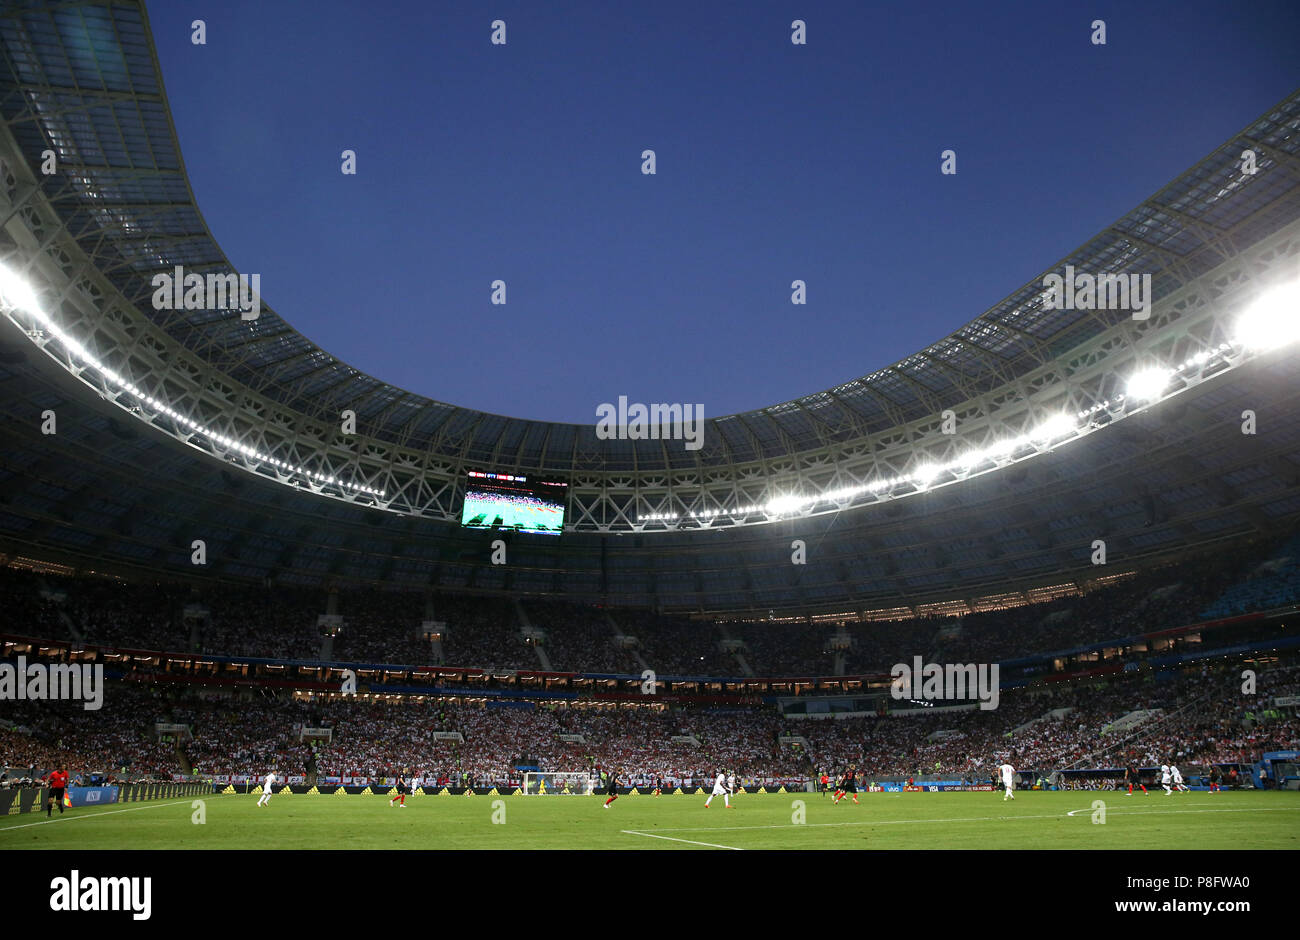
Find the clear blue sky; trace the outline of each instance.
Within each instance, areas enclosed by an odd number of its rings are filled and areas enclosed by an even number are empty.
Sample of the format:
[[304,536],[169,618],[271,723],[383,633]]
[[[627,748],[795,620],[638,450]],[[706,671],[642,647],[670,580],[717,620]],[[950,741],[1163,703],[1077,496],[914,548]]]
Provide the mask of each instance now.
[[[528,418],[593,423],[601,401],[700,402],[710,417],[773,404],[866,374],[950,333],[1123,214],[1300,85],[1298,2],[952,2],[520,3],[167,0],[148,9],[185,161],[202,213],[237,269],[261,275],[266,302],[330,353],[382,379],[447,402]],[[941,150],[957,151],[957,176],[939,174]],[[508,305],[490,305],[490,282],[507,281]],[[490,22],[507,21],[507,46],[490,45]],[[807,281],[808,305],[790,304],[790,282]],[[790,44],[790,22],[807,21],[807,46]],[[1090,44],[1090,22],[1107,21],[1107,46]],[[339,173],[344,148],[357,151],[358,175]],[[190,44],[192,19],[206,20],[207,46]],[[657,152],[658,175],[642,176],[640,153]]]

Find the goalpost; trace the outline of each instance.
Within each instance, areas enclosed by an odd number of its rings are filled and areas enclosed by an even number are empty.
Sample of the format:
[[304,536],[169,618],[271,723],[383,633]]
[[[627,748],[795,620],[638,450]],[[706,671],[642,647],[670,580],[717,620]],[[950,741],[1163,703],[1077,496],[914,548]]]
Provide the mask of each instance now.
[[528,772],[523,775],[522,794],[527,795],[591,795],[595,793],[596,779],[594,774],[583,772]]

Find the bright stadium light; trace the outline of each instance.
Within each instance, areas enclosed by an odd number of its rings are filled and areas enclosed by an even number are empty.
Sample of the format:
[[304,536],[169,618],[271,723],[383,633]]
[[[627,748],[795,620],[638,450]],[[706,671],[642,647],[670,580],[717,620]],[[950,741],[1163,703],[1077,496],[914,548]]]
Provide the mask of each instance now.
[[912,477],[913,481],[922,486],[926,486],[935,479],[942,473],[943,468],[935,464],[925,464],[912,473]]
[[[1041,452],[1054,442],[1081,437],[1103,425],[1093,416],[1113,409],[1139,407],[1159,400],[1177,379],[1179,389],[1190,387],[1215,359],[1229,370],[1239,364],[1228,342],[1189,353],[1184,361],[1148,366],[1129,377],[1124,394],[1116,394],[1070,415],[1052,414],[1019,434],[989,441],[941,464],[920,453],[915,456],[924,461],[908,473],[890,477],[880,476],[853,485],[806,496],[787,494],[756,505],[639,515],[638,522],[677,522],[692,519],[707,523],[726,516],[743,524],[746,516],[761,513],[774,517],[813,512],[827,503],[848,504],[864,496],[879,500],[893,497],[896,489],[907,484],[924,491],[948,476],[947,482],[976,475],[982,465],[1003,465]],[[151,408],[155,414],[142,420],[172,419],[176,434],[193,444],[196,436],[206,437],[210,453],[221,450],[276,469],[285,485],[303,486],[309,483],[387,498],[384,490],[352,482],[281,459],[205,425],[174,409],[168,401],[153,397],[98,359],[95,352],[67,332],[40,305],[38,296],[27,276],[0,262],[0,302],[12,311],[25,311],[44,332],[32,334],[34,340],[39,335],[57,341],[71,358],[79,361],[78,369],[97,369],[110,386],[120,391],[119,405],[135,413]],[[1300,279],[1269,289],[1248,306],[1236,322],[1233,342],[1239,350],[1269,351],[1300,340]],[[130,395],[139,405],[121,400]]]
[[773,499],[766,504],[765,509],[772,514],[782,514],[796,511],[804,504],[805,500],[800,497],[791,495],[787,495]]
[[1279,348],[1300,339],[1300,281],[1292,281],[1269,290],[1250,305],[1238,320],[1235,338],[1240,345],[1257,350],[1269,350]]
[[956,462],[955,466],[964,472],[968,473],[977,466],[989,458],[986,450],[982,448],[976,448],[966,453]]
[[39,312],[39,299],[27,279],[4,264],[0,264],[0,296],[11,306],[33,313]]
[[160,413],[168,416],[212,441],[252,459],[355,491],[385,497],[385,491],[307,471],[303,467],[285,463],[183,416],[164,401],[147,394],[97,358],[93,352],[55,323],[40,307],[38,298],[28,279],[5,264],[0,263],[0,300],[10,307],[28,312],[74,357],[103,375],[109,382]]
[[1049,441],[1072,433],[1077,426],[1074,420],[1063,414],[1059,414],[1045,420],[1035,427],[1031,436],[1035,441]]
[[1133,399],[1150,401],[1159,397],[1167,386],[1173,374],[1170,369],[1159,367],[1154,367],[1140,371],[1129,378],[1126,387],[1127,395]]
[[983,451],[984,458],[996,460],[1007,456],[1014,452],[1017,447],[1017,440],[1009,438],[994,442],[987,446]]

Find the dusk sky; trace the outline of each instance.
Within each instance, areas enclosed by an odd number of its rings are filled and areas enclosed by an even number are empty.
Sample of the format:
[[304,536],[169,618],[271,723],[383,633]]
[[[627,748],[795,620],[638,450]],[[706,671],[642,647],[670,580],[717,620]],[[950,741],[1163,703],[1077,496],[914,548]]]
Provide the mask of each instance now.
[[[761,407],[842,383],[902,358],[968,322],[1147,198],[1300,85],[1300,4],[1204,2],[784,3],[337,2],[167,0],[147,8],[194,195],[212,231],[239,271],[261,274],[264,301],[325,350],[381,379],[440,400],[520,417],[593,424],[600,402],[701,402],[708,417]],[[807,281],[807,305],[791,305],[792,280]],[[957,151],[957,175],[939,173],[943,150]],[[807,21],[807,45],[790,43],[792,20]],[[190,22],[206,21],[207,45],[190,43]],[[357,175],[340,173],[342,150],[357,152]],[[491,45],[492,20],[506,21],[506,45]],[[642,150],[656,151],[657,175],[642,175]],[[1106,45],[1090,42],[1092,20],[1106,21]],[[507,282],[507,304],[491,304],[493,280]]]

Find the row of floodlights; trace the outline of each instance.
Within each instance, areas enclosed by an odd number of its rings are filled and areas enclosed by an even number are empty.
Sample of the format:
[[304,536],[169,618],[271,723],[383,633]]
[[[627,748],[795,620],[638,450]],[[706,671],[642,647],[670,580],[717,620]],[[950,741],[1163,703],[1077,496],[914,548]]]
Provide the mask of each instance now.
[[288,473],[300,475],[319,483],[333,485],[353,492],[383,497],[384,491],[368,486],[341,480],[274,457],[199,423],[175,410],[166,403],[146,393],[107,365],[101,362],[74,337],[68,334],[51,319],[40,306],[36,293],[25,277],[0,262],[0,297],[10,306],[24,311],[40,323],[45,330],[55,337],[72,356],[101,373],[108,381],[158,412],[166,415],[189,430],[247,458],[273,466]]
[[[1025,434],[973,450],[946,464],[924,463],[913,472],[859,486],[842,488],[813,497],[786,494],[763,503],[735,508],[691,511],[689,518],[707,520],[722,516],[737,518],[760,513],[767,515],[788,515],[818,502],[841,502],[865,494],[875,494],[909,484],[922,489],[945,473],[969,473],[981,464],[1006,457],[1025,447],[1049,445],[1079,432],[1078,421],[1130,399],[1141,402],[1157,401],[1175,378],[1230,350],[1225,342],[1213,350],[1202,351],[1175,367],[1159,366],[1145,368],[1128,377],[1125,394],[1099,403],[1073,417],[1063,414],[1052,416]],[[80,342],[65,332],[42,310],[35,292],[26,278],[0,262],[0,299],[36,318],[72,354],[94,368],[114,384],[189,429],[247,457],[312,480],[383,498],[385,491],[340,480],[273,457],[185,417],[165,403],[145,393],[93,356]],[[1265,292],[1239,317],[1233,342],[1243,348],[1263,353],[1300,340],[1300,279]],[[638,516],[638,522],[679,521],[681,513],[653,513]]]
[[[1063,413],[1049,418],[1027,433],[969,452],[947,464],[924,463],[911,473],[856,486],[838,489],[812,497],[795,495],[779,496],[767,502],[730,509],[697,510],[685,514],[686,518],[704,521],[719,517],[740,518],[754,514],[781,515],[795,513],[819,502],[843,502],[864,494],[876,494],[909,484],[923,489],[945,473],[969,473],[985,462],[1006,457],[1027,446],[1045,446],[1080,432],[1078,422],[1127,401],[1150,403],[1159,400],[1175,379],[1230,351],[1232,344],[1222,343],[1214,349],[1200,352],[1175,367],[1157,366],[1137,370],[1125,383],[1125,393],[1078,412],[1073,418]],[[1237,321],[1233,342],[1242,348],[1264,353],[1300,340],[1300,281],[1293,281],[1265,293],[1248,308]],[[638,522],[680,521],[684,514],[668,512],[638,515]]]

